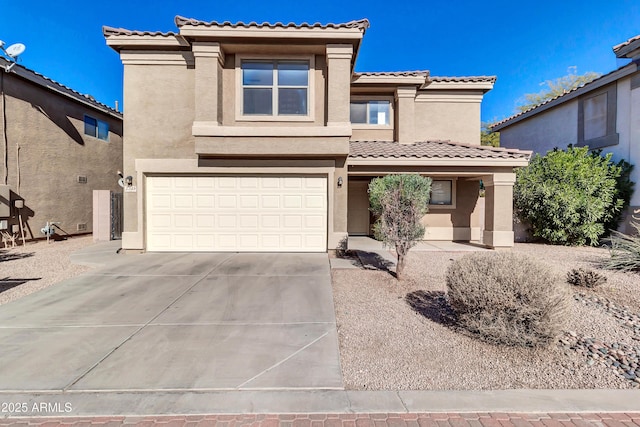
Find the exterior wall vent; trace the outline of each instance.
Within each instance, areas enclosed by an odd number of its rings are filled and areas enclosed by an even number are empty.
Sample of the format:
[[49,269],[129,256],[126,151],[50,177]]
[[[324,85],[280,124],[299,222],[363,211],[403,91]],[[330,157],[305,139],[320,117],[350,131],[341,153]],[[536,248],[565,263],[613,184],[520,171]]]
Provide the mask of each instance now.
[[79,175],[77,177],[77,182],[82,184],[86,184],[88,181],[87,176]]
[[87,229],[87,224],[85,223],[78,223],[77,226],[77,231],[86,231]]

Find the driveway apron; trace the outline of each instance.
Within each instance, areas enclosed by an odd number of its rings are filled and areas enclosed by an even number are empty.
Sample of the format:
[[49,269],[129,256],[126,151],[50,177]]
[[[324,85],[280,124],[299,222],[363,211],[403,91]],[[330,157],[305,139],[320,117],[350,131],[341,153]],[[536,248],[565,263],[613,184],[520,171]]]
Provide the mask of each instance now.
[[307,389],[342,389],[342,383],[328,258],[326,254],[252,254],[248,253],[123,255],[106,267],[58,284],[0,307],[0,392],[75,391],[232,390]]

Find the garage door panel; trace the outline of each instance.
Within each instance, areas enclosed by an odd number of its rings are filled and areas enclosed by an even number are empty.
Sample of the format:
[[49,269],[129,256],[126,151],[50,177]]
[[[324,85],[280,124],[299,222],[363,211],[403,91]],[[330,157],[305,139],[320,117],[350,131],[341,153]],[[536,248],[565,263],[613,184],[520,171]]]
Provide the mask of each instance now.
[[147,195],[147,250],[154,251],[325,251],[327,230],[327,177],[309,176],[192,176],[188,177],[148,177],[146,181]]

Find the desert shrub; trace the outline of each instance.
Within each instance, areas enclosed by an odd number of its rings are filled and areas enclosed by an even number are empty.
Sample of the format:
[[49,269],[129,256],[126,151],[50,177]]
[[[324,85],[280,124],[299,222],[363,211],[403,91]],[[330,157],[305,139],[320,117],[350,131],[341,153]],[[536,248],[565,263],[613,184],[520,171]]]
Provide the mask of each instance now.
[[608,227],[617,227],[621,213],[631,194],[632,185],[628,178],[631,166],[623,163],[614,164],[611,160],[611,154],[601,156],[599,151],[590,153],[587,147],[569,147],[565,152],[557,149],[548,152],[545,156],[536,155],[528,166],[519,170],[514,190],[514,201],[517,212],[521,219],[531,225],[531,230],[534,237],[542,238],[553,244],[576,245],[597,245],[600,238],[608,231]]
[[432,179],[415,174],[403,174],[401,175],[389,175],[373,179],[369,185],[369,193],[371,210],[378,218],[374,225],[374,233],[376,238],[382,241],[386,246],[393,247],[397,253],[396,278],[401,279],[405,264],[405,258],[410,248],[423,238],[425,229],[420,220],[427,213]]
[[606,282],[606,277],[601,274],[591,270],[580,268],[576,269],[573,269],[567,273],[567,282],[572,285],[576,286],[589,288],[593,288],[602,284]]
[[467,255],[455,261],[449,266],[446,278],[449,302],[456,316],[456,321],[459,326],[486,341],[498,344],[525,346],[542,346],[550,344],[562,331],[566,318],[566,311],[569,306],[570,294],[567,286],[545,266],[524,256],[507,252],[490,252]]
[[631,226],[636,229],[636,234],[632,235],[628,235],[617,231],[613,231],[611,236],[608,240],[611,246],[610,251],[610,258],[604,264],[604,268],[626,271],[640,271],[640,223],[631,221]]

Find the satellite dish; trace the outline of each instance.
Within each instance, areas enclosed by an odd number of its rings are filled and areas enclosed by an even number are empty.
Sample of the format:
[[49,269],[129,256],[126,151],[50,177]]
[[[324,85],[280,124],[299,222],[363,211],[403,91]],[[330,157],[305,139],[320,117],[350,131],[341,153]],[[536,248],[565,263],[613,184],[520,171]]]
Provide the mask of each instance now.
[[26,47],[24,44],[20,43],[16,43],[8,47],[5,51],[7,55],[14,59],[16,58],[25,51]]

